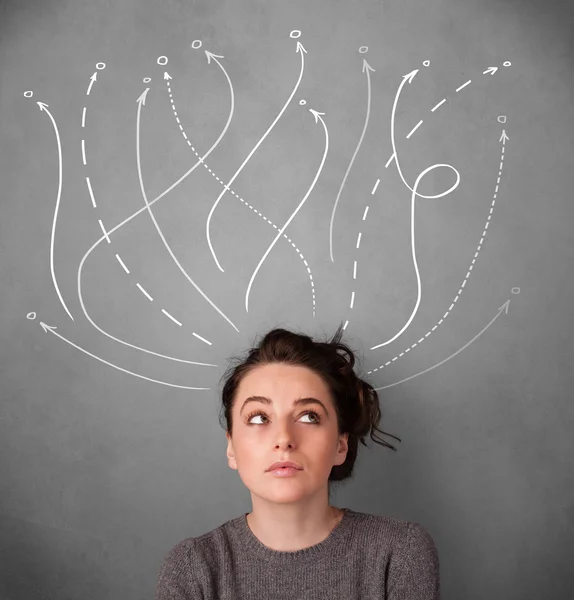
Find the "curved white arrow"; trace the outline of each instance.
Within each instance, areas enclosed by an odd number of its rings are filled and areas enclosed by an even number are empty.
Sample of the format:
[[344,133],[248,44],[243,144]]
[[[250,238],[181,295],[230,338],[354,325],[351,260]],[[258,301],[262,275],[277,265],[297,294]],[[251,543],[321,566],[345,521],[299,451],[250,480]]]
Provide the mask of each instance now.
[[59,133],[55,120],[48,109],[49,105],[38,101],[37,103],[41,111],[45,111],[51,119],[56,136],[58,149],[58,188],[56,205],[52,227],[50,247],[50,265],[53,283],[60,301],[62,305],[71,319],[74,320],[74,319],[63,299],[58,286],[55,274],[54,261],[54,250],[56,223],[59,209],[62,187],[62,151]]
[[391,338],[384,342],[372,347],[371,350],[373,350],[384,346],[392,342],[400,336],[408,327],[417,313],[421,298],[421,280],[416,259],[415,244],[414,215],[414,209],[416,196],[419,195],[416,191],[423,176],[433,169],[441,167],[448,167],[453,169],[457,174],[457,186],[460,179],[460,174],[451,165],[445,164],[435,164],[420,173],[415,182],[411,198],[411,243],[413,263],[414,265],[417,278],[417,299],[413,310],[408,320],[401,330]]
[[93,73],[93,74],[90,78],[90,83],[87,90],[86,95],[90,95],[90,92],[93,85],[96,80],[97,82],[97,71]]
[[[408,321],[396,335],[386,341],[371,348],[373,350],[384,346],[390,343],[399,337],[411,323],[418,310],[421,296],[421,287],[420,280],[414,247],[414,203],[416,196],[432,199],[439,198],[448,194],[459,186],[460,178],[460,174],[452,165],[446,164],[436,164],[426,169],[417,177],[414,188],[411,188],[404,178],[401,170],[395,143],[394,127],[396,108],[402,89],[407,82],[410,84],[418,71],[418,69],[404,76],[396,94],[391,113],[391,140],[393,148],[393,156],[400,176],[404,184],[412,192],[411,207],[411,239],[413,260],[417,277],[417,300],[413,311]],[[441,194],[431,195],[425,195],[417,192],[418,183],[423,176],[431,170],[440,167],[444,167],[452,169],[456,174],[456,180],[455,184]]]
[[[151,351],[129,343],[108,333],[98,326],[90,317],[85,307],[82,294],[81,282],[83,267],[86,260],[95,249],[106,239],[106,235],[102,235],[90,248],[85,254],[79,264],[77,279],[78,293],[80,303],[83,312],[88,321],[99,331],[104,335],[120,343],[141,351],[166,359],[191,364],[201,364],[193,361],[182,359]],[[229,116],[226,124],[219,136],[210,149],[185,173],[181,177],[148,204],[151,206],[161,199],[190,175],[218,145],[225,134],[230,124],[233,113],[233,98]],[[108,238],[115,232],[148,208],[146,205],[134,213],[106,233]],[[231,325],[238,331],[234,324]]]
[[315,117],[316,124],[320,120],[323,126],[325,135],[325,148],[322,160],[312,183],[309,189],[302,200],[278,233],[262,257],[250,279],[246,293],[245,302],[246,312],[248,312],[248,305],[250,289],[257,274],[265,259],[279,238],[300,209],[303,205],[313,189],[321,172],[328,152],[329,142],[328,130],[321,116],[326,113],[320,113],[312,109],[308,109]]
[[208,244],[214,259],[219,269],[224,272],[214,252],[210,237],[210,224],[212,216],[221,199],[229,187],[242,170],[245,165],[254,153],[270,132],[284,112],[291,101],[299,86],[304,72],[304,54],[306,51],[300,42],[297,42],[297,46],[296,51],[300,53],[301,57],[301,65],[299,77],[289,97],[280,112],[264,134],[243,162],[231,179],[227,183],[215,202],[210,211],[206,223],[206,233]]
[[[163,381],[150,378],[122,368],[95,355],[75,344],[55,331],[57,327],[49,326],[41,321],[40,324],[45,332],[49,332],[53,334],[84,353],[116,369],[139,378],[155,383],[177,388],[193,390],[210,390],[211,388],[194,387],[178,385]],[[218,366],[204,363],[195,363],[204,366]]]
[[149,88],[147,88],[138,101],[136,132],[136,150],[138,174],[141,192],[150,216],[159,235],[173,260],[179,269],[186,278],[212,307],[238,331],[237,327],[230,320],[211,300],[201,289],[188,274],[183,267],[173,252],[162,231],[150,207],[144,187],[141,169],[140,144],[140,126],[141,110],[142,104],[145,104],[145,97]]
[[504,311],[507,315],[510,302],[510,298],[499,309],[499,311],[495,317],[475,336],[467,343],[457,351],[438,363],[416,374],[394,383],[382,387],[374,388],[377,391],[383,390],[400,384],[415,378],[436,368],[453,358],[461,352],[471,344],[489,328]]
[[483,244],[494,208],[498,192],[500,179],[502,174],[502,169],[504,162],[505,141],[509,139],[504,129],[499,140],[503,142],[501,153],[500,165],[498,173],[497,181],[490,210],[486,221],[484,229],[473,258],[465,277],[459,289],[450,306],[441,319],[423,336],[409,347],[377,369],[379,370],[389,365],[424,341],[443,323],[450,313],[461,295],[469,277],[473,269]]
[[[188,137],[178,116],[170,83],[172,77],[165,71],[164,76],[167,86],[173,112],[180,130],[187,144],[195,154],[199,157],[199,155]],[[278,231],[278,226],[262,212],[250,204],[235,191],[232,187],[228,187],[228,191],[242,202],[243,206],[251,210],[268,226]],[[310,267],[307,262],[304,255],[301,251],[290,239],[286,234],[283,234],[285,239],[289,242],[289,248],[293,249],[302,262],[308,274],[313,300],[313,307],[315,307],[315,288],[313,284],[313,274]],[[207,172],[222,186],[226,185],[220,178],[215,170],[209,166],[207,162],[203,160],[203,165]],[[216,56],[206,52],[208,56]]]
[[[394,158],[399,174],[404,184],[413,194],[423,198],[435,199],[446,195],[458,187],[460,180],[460,173],[451,165],[445,164],[439,165],[435,165],[431,168],[436,168],[441,166],[449,168],[455,171],[457,178],[455,184],[441,194],[433,195],[425,195],[415,192],[408,184],[404,178],[401,170],[395,143],[395,115],[398,102],[402,89],[407,82],[410,84],[418,71],[418,68],[410,73],[403,76],[403,80],[398,88],[391,113],[391,141],[393,149],[393,153],[390,160]],[[413,318],[416,311],[415,310],[405,327],[394,337],[382,344],[373,347],[370,349],[375,349],[383,346],[391,342],[399,336],[406,328]],[[497,68],[489,68],[484,73],[494,74],[497,70]],[[457,92],[470,83],[470,80],[457,88]],[[420,300],[420,279],[419,281],[419,292],[417,300],[417,307]],[[407,137],[411,135],[422,122],[421,120],[419,123]],[[505,132],[500,140],[504,142]],[[441,103],[434,108],[439,107]],[[413,258],[414,256],[414,247],[413,249]],[[417,279],[418,277],[418,270],[417,272]],[[507,135],[505,139],[508,139]],[[504,152],[504,146],[502,151]],[[502,161],[501,163],[501,169],[502,167]],[[416,268],[416,262],[415,264],[415,270]]]
[[[391,141],[393,149],[393,156],[400,176],[405,186],[413,193],[413,190],[406,181],[401,170],[396,149],[395,138],[395,115],[397,105],[402,89],[407,82],[410,84],[418,71],[417,68],[410,73],[403,76],[403,79],[399,87],[394,100],[391,115]],[[435,199],[445,196],[455,189],[459,184],[460,180],[460,176],[457,170],[450,165],[442,165],[453,169],[457,174],[457,182],[452,186],[441,194],[431,195],[417,194],[420,198]]]
[[365,121],[360,138],[346,172],[337,195],[331,216],[329,236],[329,240],[331,261],[334,262],[333,253],[333,227],[334,217],[338,202],[344,186],[357,154],[362,144],[365,135],[369,120],[371,107],[371,86],[370,71],[375,71],[368,63],[365,58],[363,61],[363,72],[366,72],[367,80],[367,108]]

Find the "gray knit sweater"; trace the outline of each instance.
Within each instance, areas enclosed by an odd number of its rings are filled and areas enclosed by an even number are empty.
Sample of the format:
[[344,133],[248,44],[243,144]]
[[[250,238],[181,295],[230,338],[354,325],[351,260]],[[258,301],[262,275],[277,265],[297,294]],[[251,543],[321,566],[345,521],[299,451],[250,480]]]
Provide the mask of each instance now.
[[250,529],[244,514],[199,537],[183,539],[170,550],[161,566],[156,589],[155,600],[440,600],[439,560],[437,550],[431,535],[418,523],[353,511],[346,508],[341,520],[324,541],[313,546],[295,551],[277,551],[264,546]]

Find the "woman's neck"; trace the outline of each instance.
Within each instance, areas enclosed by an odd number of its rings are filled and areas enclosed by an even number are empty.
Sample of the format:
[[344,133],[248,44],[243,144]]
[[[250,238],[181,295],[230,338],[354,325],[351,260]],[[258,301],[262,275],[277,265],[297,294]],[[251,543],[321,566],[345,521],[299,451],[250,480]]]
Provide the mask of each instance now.
[[273,550],[282,551],[295,551],[307,548],[318,544],[325,540],[341,520],[344,514],[344,510],[333,506],[328,506],[327,513],[319,514],[310,510],[301,515],[294,511],[290,512],[278,510],[252,512],[247,514],[247,523],[252,532],[262,544]]

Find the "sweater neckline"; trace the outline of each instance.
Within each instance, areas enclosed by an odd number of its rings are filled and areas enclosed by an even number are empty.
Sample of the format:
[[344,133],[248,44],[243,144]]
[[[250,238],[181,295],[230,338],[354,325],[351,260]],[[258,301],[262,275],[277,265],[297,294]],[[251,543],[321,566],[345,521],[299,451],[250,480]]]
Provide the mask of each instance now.
[[345,506],[342,518],[323,541],[309,547],[293,551],[278,551],[265,546],[255,535],[250,528],[247,521],[247,512],[236,520],[236,525],[242,548],[254,556],[265,561],[280,564],[291,564],[295,562],[310,560],[316,560],[326,557],[333,559],[339,555],[344,556],[349,545],[343,543],[351,528],[351,523],[354,512]]

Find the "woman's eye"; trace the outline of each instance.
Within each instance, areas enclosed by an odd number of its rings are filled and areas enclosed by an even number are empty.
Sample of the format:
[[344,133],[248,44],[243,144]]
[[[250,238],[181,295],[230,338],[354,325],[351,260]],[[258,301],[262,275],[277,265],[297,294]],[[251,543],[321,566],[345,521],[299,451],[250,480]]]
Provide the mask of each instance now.
[[318,415],[315,413],[307,413],[302,416],[307,417],[311,418],[310,419],[310,422],[317,423],[318,423],[320,419]]
[[[320,417],[317,414],[313,413],[305,413],[299,418],[304,418],[311,419],[307,422],[312,423],[317,423],[320,421]],[[251,423],[253,419],[258,418],[263,418],[267,419],[266,415],[262,413],[258,413],[250,417],[247,421]]]

